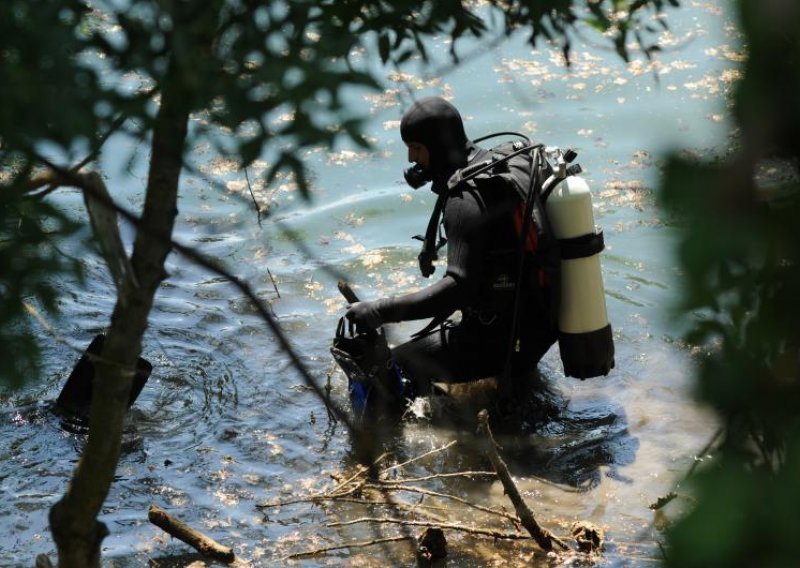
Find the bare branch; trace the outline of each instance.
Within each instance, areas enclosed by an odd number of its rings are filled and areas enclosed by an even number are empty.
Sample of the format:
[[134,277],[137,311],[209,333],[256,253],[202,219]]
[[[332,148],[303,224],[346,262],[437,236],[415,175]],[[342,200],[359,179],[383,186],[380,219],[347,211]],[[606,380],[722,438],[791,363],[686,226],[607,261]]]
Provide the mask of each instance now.
[[[519,518],[515,516],[505,512],[486,507],[473,503],[455,495],[437,492],[419,487],[402,485],[402,486],[391,487],[381,486],[384,490],[400,492],[401,491],[416,493],[455,501],[475,509],[491,514],[500,516],[516,523],[520,522]],[[374,488],[377,486],[367,484],[366,488]]]
[[457,440],[453,440],[445,445],[439,448],[430,451],[424,454],[415,457],[410,459],[405,462],[398,464],[393,465],[386,468],[381,471],[381,473],[385,473],[394,469],[397,469],[405,466],[420,460],[433,454],[438,453],[444,451],[448,449],[457,443]]
[[444,524],[431,522],[404,520],[405,519],[385,518],[362,517],[348,521],[329,523],[327,527],[340,527],[363,523],[394,524],[405,526],[411,526],[432,527],[462,532],[496,539],[517,540],[528,540],[532,537],[519,533],[507,533],[496,530],[449,523]]
[[408,540],[416,538],[412,535],[398,535],[400,536],[389,537],[352,543],[344,545],[331,546],[292,554],[285,558],[290,559],[299,558],[318,555],[333,551],[354,548],[361,548],[390,542],[394,542]]
[[506,493],[514,506],[521,523],[541,547],[546,550],[552,550],[554,543],[565,550],[570,549],[567,545],[538,524],[532,512],[525,502],[513,481],[506,465],[497,452],[497,446],[488,423],[488,413],[485,409],[478,414],[479,429],[487,437],[486,452],[494,467]]
[[390,485],[403,484],[413,482],[428,481],[428,480],[445,478],[464,477],[490,476],[494,477],[498,474],[494,472],[486,471],[464,471],[460,472],[457,472],[434,474],[422,477],[398,479],[394,480],[381,480],[382,484]]
[[155,505],[151,505],[148,512],[148,520],[172,536],[191,546],[205,556],[228,564],[234,561],[236,557],[232,548],[222,545],[206,535],[200,532],[181,521],[172,517],[163,510]]

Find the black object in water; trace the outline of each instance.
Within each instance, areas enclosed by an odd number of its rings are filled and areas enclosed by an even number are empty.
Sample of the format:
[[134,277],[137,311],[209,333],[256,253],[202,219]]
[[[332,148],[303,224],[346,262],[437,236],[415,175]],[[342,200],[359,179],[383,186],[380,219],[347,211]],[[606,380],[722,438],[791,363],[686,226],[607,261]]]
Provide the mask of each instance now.
[[[93,357],[101,354],[105,338],[104,334],[99,334],[92,341],[74,368],[67,380],[56,402],[56,411],[63,415],[71,416],[79,419],[88,420],[92,394],[92,388],[95,369],[93,361]],[[140,357],[138,361],[127,407],[131,407],[142,390],[152,370],[152,364]]]

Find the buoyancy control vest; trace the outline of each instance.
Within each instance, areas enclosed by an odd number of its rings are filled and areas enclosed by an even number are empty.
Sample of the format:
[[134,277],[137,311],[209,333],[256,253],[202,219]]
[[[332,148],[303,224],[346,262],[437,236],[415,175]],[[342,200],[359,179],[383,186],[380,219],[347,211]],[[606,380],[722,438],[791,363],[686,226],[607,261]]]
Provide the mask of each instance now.
[[[583,379],[607,374],[614,366],[614,348],[611,327],[607,317],[599,255],[604,247],[602,231],[595,230],[589,187],[580,175],[580,165],[568,165],[577,157],[575,153],[532,143],[526,136],[511,132],[503,132],[476,139],[475,143],[501,135],[516,135],[520,140],[501,144],[479,153],[463,168],[456,171],[447,182],[450,192],[463,183],[495,183],[499,180],[514,190],[519,200],[514,216],[514,224],[519,240],[514,286],[515,299],[510,350],[518,340],[519,321],[523,286],[550,284],[551,295],[547,300],[552,318],[557,319],[560,352],[565,375]],[[429,277],[438,249],[447,242],[439,236],[440,218],[446,202],[448,191],[439,195],[424,238],[417,236],[424,243],[419,257],[422,274]],[[524,280],[530,266],[534,267],[534,282]],[[555,161],[555,168],[548,159]]]

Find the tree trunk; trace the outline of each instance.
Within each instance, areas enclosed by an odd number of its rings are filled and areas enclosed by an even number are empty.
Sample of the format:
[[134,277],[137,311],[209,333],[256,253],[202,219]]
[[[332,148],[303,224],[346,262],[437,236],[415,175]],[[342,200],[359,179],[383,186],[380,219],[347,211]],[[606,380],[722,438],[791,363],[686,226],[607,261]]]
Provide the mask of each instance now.
[[96,365],[88,440],[69,487],[60,501],[50,511],[50,526],[58,551],[60,568],[88,568],[100,566],[100,545],[109,531],[96,519],[112,483],[120,452],[124,420],[133,377],[154,296],[165,275],[164,264],[171,247],[170,242],[177,210],[178,186],[190,109],[183,92],[173,55],[168,74],[163,83],[160,108],[154,124],[150,167],[144,208],[134,247],[131,263],[138,286],[129,286],[117,298],[101,360]]

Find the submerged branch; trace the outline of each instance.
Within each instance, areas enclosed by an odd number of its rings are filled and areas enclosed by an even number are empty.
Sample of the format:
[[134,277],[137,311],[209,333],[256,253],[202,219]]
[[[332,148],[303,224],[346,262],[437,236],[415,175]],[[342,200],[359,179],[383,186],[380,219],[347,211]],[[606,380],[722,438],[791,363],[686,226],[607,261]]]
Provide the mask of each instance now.
[[425,453],[410,459],[402,463],[389,466],[382,470],[381,473],[385,473],[394,469],[398,469],[405,466],[420,460],[431,455],[444,451],[448,449],[457,443],[456,439],[441,447],[431,450]]
[[449,523],[444,524],[440,523],[389,518],[362,517],[348,521],[329,523],[327,527],[340,527],[363,523],[394,524],[405,526],[414,526],[438,528],[468,533],[497,539],[516,540],[528,540],[532,537],[517,533],[508,533],[497,530]]
[[381,480],[381,483],[387,485],[395,485],[413,482],[427,481],[437,479],[459,477],[466,477],[489,476],[495,477],[497,475],[495,472],[487,471],[465,471],[461,472],[457,472],[434,474],[422,477],[397,479],[393,480]]
[[486,452],[496,471],[506,493],[514,506],[521,523],[539,545],[546,550],[552,550],[554,542],[564,550],[569,550],[568,546],[544,528],[539,525],[532,512],[523,499],[512,479],[507,467],[497,451],[497,446],[488,423],[488,413],[485,409],[478,414],[479,429],[487,438]]
[[414,539],[414,535],[398,535],[400,536],[389,537],[371,540],[372,541],[364,541],[326,547],[292,554],[286,557],[288,559],[292,559],[318,555],[333,551],[355,548],[362,548],[380,544]]
[[442,506],[423,505],[416,503],[409,503],[405,501],[380,501],[372,499],[364,499],[345,497],[341,498],[330,499],[339,502],[370,506],[386,506],[391,507],[399,511],[406,511],[423,515],[437,522],[445,522],[446,519],[430,511],[439,511],[450,512],[449,508]]
[[[515,523],[520,523],[519,518],[503,511],[499,511],[491,508],[476,504],[455,495],[438,492],[418,487],[402,485],[400,486],[390,487],[380,486],[382,490],[411,492],[420,494],[454,501],[483,512],[505,518]],[[373,485],[367,485],[368,488],[378,488]]]
[[[339,498],[350,496],[355,493],[365,485],[366,479],[359,479],[370,470],[364,466],[359,466],[354,474],[339,483],[329,491],[301,498],[293,499],[285,501],[279,501],[257,504],[255,508],[262,509],[285,506],[304,503],[316,503],[327,500],[333,500]],[[352,486],[348,488],[346,487],[351,484]],[[358,480],[358,483],[353,483]]]

